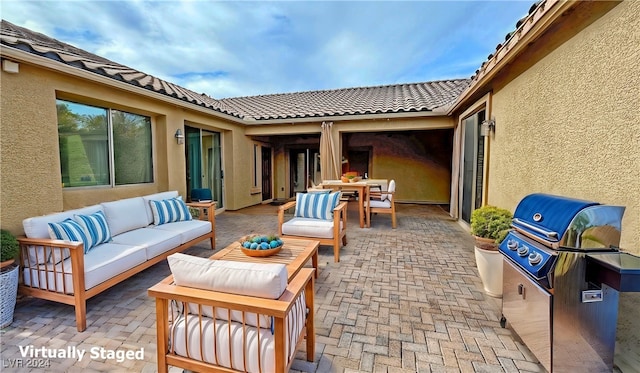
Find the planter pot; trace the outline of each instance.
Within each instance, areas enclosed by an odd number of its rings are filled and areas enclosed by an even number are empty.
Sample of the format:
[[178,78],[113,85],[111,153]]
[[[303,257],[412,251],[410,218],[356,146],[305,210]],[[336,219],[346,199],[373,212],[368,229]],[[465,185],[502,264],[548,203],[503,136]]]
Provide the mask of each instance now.
[[6,261],[0,262],[0,270],[4,269],[4,268],[9,266],[13,264],[16,261],[13,259],[11,259]]
[[15,266],[4,270],[0,274],[0,328],[3,328],[9,325],[13,322],[13,316],[16,303],[19,273],[19,266]]
[[490,296],[499,298],[502,297],[503,279],[503,261],[502,254],[496,250],[488,250],[475,246],[475,252],[476,264],[484,287],[485,293]]

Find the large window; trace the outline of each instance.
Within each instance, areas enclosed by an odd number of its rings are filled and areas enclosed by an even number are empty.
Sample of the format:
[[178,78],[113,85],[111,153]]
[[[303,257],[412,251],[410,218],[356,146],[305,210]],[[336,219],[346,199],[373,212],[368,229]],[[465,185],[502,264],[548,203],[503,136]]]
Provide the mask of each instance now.
[[153,169],[151,127],[151,122],[149,117],[106,108],[91,106],[57,99],[57,110],[62,182],[64,187],[107,186],[147,183],[153,182]]

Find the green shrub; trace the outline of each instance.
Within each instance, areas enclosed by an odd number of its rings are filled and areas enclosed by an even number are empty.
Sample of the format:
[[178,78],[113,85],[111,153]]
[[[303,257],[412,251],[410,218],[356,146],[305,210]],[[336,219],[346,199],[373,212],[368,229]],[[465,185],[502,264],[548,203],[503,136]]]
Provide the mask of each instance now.
[[471,233],[475,236],[486,238],[493,239],[499,244],[506,236],[510,228],[511,222],[513,217],[510,211],[493,206],[486,205],[473,211],[471,215]]
[[19,244],[16,238],[13,234],[8,231],[3,229],[4,230],[0,230],[0,260],[2,262],[17,258],[19,250]]

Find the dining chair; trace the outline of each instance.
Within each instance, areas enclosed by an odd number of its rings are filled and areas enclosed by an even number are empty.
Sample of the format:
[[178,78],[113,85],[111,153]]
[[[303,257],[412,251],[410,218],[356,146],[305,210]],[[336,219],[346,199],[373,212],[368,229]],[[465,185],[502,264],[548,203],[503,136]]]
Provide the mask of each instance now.
[[371,222],[371,217],[373,213],[386,214],[391,214],[392,226],[393,229],[397,228],[395,202],[395,196],[396,185],[395,180],[390,180],[387,191],[369,191],[369,199],[365,203],[365,208],[369,218],[369,222]]

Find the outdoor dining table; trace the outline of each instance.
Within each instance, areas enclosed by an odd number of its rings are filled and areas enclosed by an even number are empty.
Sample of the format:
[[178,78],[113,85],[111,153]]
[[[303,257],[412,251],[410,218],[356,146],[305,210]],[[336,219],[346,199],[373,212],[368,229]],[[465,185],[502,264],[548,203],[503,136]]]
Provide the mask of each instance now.
[[349,190],[350,191],[358,191],[359,220],[360,228],[369,227],[369,221],[368,214],[365,214],[364,205],[364,201],[367,200],[369,193],[369,184],[364,181],[358,182],[350,182],[346,183],[339,180],[326,180],[317,186],[326,189],[331,189],[335,191]]

